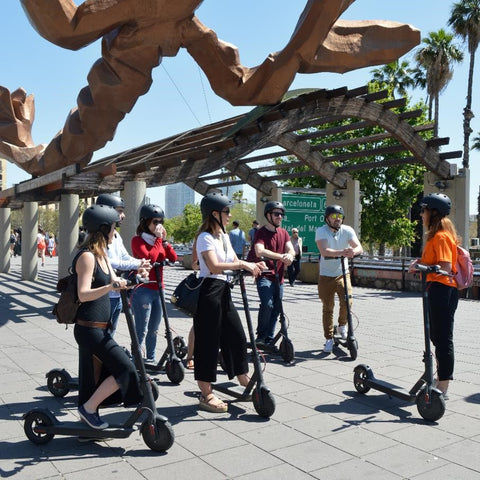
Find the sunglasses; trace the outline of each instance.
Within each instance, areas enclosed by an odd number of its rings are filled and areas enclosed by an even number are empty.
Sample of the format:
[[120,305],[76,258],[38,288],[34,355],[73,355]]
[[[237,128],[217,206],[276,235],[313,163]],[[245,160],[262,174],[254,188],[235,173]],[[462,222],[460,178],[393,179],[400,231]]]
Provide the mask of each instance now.
[[283,217],[286,215],[282,212],[272,212],[272,215],[276,217]]
[[428,208],[422,207],[420,210],[420,214],[423,214],[427,209]]
[[342,219],[343,219],[344,216],[342,214],[338,213],[333,213],[335,214],[331,214],[330,216],[333,220]]
[[152,224],[155,225],[163,224],[163,220],[152,220]]
[[224,208],[226,209],[222,210],[222,213],[230,214],[230,209],[228,208]]

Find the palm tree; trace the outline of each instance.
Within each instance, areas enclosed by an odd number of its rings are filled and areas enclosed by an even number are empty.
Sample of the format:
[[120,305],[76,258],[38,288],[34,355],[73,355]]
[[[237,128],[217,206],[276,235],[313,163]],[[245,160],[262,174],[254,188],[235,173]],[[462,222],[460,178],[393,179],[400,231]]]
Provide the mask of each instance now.
[[415,86],[414,78],[413,80],[412,75],[414,73],[413,69],[409,68],[409,63],[406,61],[399,62],[399,59],[392,62],[387,64],[386,64],[379,68],[372,70],[373,78],[377,82],[386,84],[391,89],[391,93],[394,99],[396,90],[401,97],[406,96],[407,92],[407,88]]
[[467,42],[470,57],[466,105],[464,109],[464,120],[463,124],[464,134],[464,142],[463,149],[464,151],[462,164],[464,168],[469,168],[469,140],[472,130],[470,126],[470,122],[474,115],[471,109],[472,101],[473,79],[475,55],[477,49],[480,41],[480,0],[462,0],[453,4],[450,17],[448,23],[454,30],[457,35]]
[[441,93],[446,87],[453,75],[452,64],[463,60],[463,54],[461,50],[453,44],[453,34],[447,33],[445,30],[441,29],[436,32],[430,32],[427,37],[422,39],[423,46],[416,53],[415,58],[420,67],[424,68],[426,72],[426,78],[427,94],[433,99],[434,105],[434,137],[438,136],[439,112],[439,97]]

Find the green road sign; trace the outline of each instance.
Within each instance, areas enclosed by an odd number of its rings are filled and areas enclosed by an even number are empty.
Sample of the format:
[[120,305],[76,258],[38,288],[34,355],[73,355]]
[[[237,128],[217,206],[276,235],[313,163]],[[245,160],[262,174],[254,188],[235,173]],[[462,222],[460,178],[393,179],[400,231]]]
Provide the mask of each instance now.
[[282,225],[290,234],[292,228],[296,227],[299,231],[299,235],[303,240],[304,254],[312,253],[317,254],[318,250],[315,241],[315,235],[316,229],[324,224],[324,215],[326,207],[326,194],[306,194],[288,193],[284,192],[282,195],[282,202],[287,210]]

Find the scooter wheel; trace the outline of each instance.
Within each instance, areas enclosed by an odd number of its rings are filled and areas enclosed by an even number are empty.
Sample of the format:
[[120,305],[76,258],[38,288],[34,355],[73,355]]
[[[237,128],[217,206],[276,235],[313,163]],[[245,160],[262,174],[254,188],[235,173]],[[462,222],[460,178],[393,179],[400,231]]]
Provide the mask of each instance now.
[[254,407],[256,411],[261,417],[268,418],[272,416],[275,411],[275,400],[271,392],[266,388],[261,388],[259,391],[256,387],[252,394],[252,399]]
[[430,402],[427,402],[425,391],[424,388],[419,394],[416,399],[417,409],[419,413],[425,420],[434,422],[440,419],[444,415],[446,408],[445,401],[442,395],[438,391],[432,390],[431,395]]
[[172,383],[176,384],[180,384],[183,380],[185,375],[185,371],[184,367],[182,363],[179,359],[170,360],[166,362],[165,370],[168,378]]
[[365,384],[365,380],[368,378],[368,374],[366,369],[365,368],[361,366],[357,366],[354,370],[354,380],[353,380],[355,388],[358,392],[363,394],[368,392],[371,388]]
[[28,439],[35,444],[40,445],[47,443],[54,438],[54,434],[50,433],[42,433],[42,427],[51,427],[54,423],[48,414],[38,411],[33,411],[28,413],[25,417],[24,427],[24,431]]
[[49,391],[56,397],[63,397],[67,395],[70,391],[70,387],[71,377],[66,370],[62,369],[63,370],[56,370],[52,371],[47,374],[47,386]]
[[358,353],[358,343],[356,339],[351,339],[353,340],[349,340],[349,347],[350,356],[352,361],[356,360]]
[[153,424],[147,420],[141,425],[141,432],[144,442],[152,451],[163,452],[169,449],[173,445],[175,436],[174,435],[173,429],[169,422],[158,418],[155,419],[155,424]]
[[183,337],[179,336],[178,336],[173,339],[174,349],[176,354],[178,358],[183,359],[187,354],[188,350],[187,345]]
[[291,340],[284,337],[281,342],[279,347],[280,353],[283,359],[286,363],[289,363],[293,361],[295,355],[293,343],[292,344]]

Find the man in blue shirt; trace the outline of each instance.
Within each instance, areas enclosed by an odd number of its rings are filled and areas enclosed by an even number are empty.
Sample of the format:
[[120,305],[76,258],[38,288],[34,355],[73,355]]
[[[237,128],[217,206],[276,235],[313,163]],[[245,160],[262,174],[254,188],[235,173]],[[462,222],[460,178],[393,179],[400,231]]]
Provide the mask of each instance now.
[[229,236],[231,244],[236,254],[239,259],[244,259],[244,251],[246,243],[245,235],[243,231],[239,227],[239,221],[233,221],[233,226],[234,228],[230,231]]

